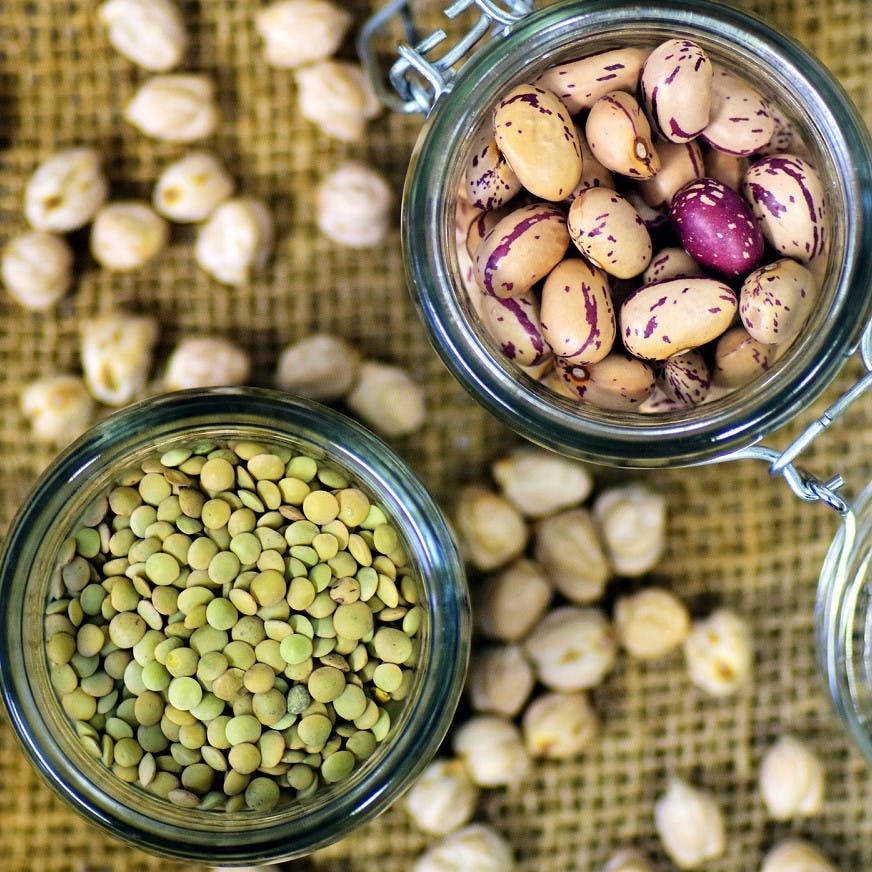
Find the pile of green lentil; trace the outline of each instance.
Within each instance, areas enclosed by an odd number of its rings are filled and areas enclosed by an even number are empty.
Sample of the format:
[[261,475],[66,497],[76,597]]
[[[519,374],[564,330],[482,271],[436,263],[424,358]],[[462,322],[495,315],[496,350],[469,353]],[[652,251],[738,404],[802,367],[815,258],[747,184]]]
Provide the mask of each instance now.
[[74,536],[64,543],[46,609],[45,637],[52,684],[85,749],[122,779],[180,806],[198,809],[271,811],[282,799],[308,798],[323,785],[342,781],[384,741],[414,683],[424,611],[419,603],[419,585],[399,537],[385,512],[333,465],[281,447],[243,441],[220,444],[206,441],[172,448],[119,475],[110,490],[90,507]]

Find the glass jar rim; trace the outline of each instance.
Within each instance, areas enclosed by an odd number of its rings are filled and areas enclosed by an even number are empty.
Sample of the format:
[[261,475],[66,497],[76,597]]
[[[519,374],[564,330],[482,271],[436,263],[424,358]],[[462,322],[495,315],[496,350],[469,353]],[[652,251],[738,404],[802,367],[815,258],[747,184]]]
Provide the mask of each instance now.
[[[0,557],[0,624],[5,656],[0,657],[0,688],[18,739],[28,758],[52,788],[86,817],[120,839],[160,855],[217,865],[279,861],[305,854],[336,840],[384,810],[410,786],[446,734],[464,682],[471,634],[468,595],[462,561],[445,518],[422,482],[386,443],[353,420],[320,404],[270,390],[251,388],[218,388],[170,393],[130,406],[99,423],[62,453],[41,476],[14,520]],[[357,770],[363,774],[348,789],[327,791],[325,799],[294,807],[300,813],[274,813],[265,827],[242,825],[256,819],[250,812],[225,830],[216,812],[201,812],[195,826],[185,812],[169,809],[172,824],[149,817],[138,808],[121,805],[66,759],[60,740],[51,734],[42,713],[35,710],[35,693],[27,676],[20,643],[24,616],[22,605],[31,571],[21,557],[32,552],[47,529],[64,512],[63,488],[84,487],[94,471],[116,465],[136,447],[179,439],[191,432],[231,432],[233,428],[268,439],[295,441],[326,456],[347,471],[383,505],[411,548],[427,601],[430,626],[425,659],[427,666],[416,696],[404,710],[404,726],[383,749],[377,766]]]
[[[528,15],[502,39],[494,39],[474,54],[465,64],[422,126],[406,180],[403,203],[403,236],[407,281],[436,351],[461,385],[497,418],[532,441],[556,451],[596,463],[619,466],[686,465],[716,459],[753,444],[803,411],[831,383],[855,348],[872,312],[872,259],[860,255],[872,249],[872,204],[864,193],[872,184],[872,142],[854,106],[834,77],[799,44],[752,15],[720,3],[692,4],[676,0],[640,5],[629,0],[567,0]],[[451,274],[449,252],[453,241],[452,180],[459,180],[458,158],[480,125],[486,107],[494,104],[505,87],[518,81],[525,64],[544,63],[573,40],[618,40],[623,33],[662,35],[664,27],[679,28],[688,35],[731,50],[739,46],[808,109],[826,135],[827,157],[840,169],[838,193],[851,220],[846,222],[838,276],[829,283],[834,309],[797,351],[790,352],[751,388],[681,413],[650,414],[605,412],[560,398],[508,363],[498,360],[478,329],[472,325],[463,301],[465,293]]]

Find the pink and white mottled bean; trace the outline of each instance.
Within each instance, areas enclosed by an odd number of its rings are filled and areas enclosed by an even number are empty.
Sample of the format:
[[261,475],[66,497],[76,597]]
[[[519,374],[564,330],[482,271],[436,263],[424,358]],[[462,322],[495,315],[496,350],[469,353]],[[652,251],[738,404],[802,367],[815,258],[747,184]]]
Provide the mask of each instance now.
[[697,44],[685,39],[671,39],[654,48],[645,63],[640,76],[642,98],[647,113],[657,131],[663,138],[672,142],[686,142],[696,137],[709,124],[712,92],[712,65],[705,53]]
[[571,202],[582,191],[592,187],[615,188],[614,179],[611,172],[599,162],[591,150],[583,131],[576,127],[582,156],[582,174],[577,185],[567,197],[567,201]]
[[817,296],[817,284],[811,272],[799,263],[788,258],[782,258],[755,271],[746,278],[741,287],[739,312],[744,327],[751,336],[764,344],[775,345],[787,343],[796,337],[808,319]]
[[642,275],[643,284],[680,277],[705,276],[705,271],[684,249],[676,246],[670,246],[661,250],[654,255],[648,267]]
[[670,215],[682,246],[699,263],[726,276],[734,277],[746,274],[758,266],[764,255],[763,236],[749,206],[738,193],[717,180],[704,178],[688,184],[674,196],[670,209]]
[[601,96],[614,91],[635,91],[643,65],[649,51],[635,46],[608,51],[553,67],[541,75],[534,84],[555,93],[564,103],[573,115],[592,106]]
[[645,179],[653,176],[660,170],[660,160],[651,138],[651,127],[636,99],[628,92],[616,91],[599,98],[589,112],[585,125],[585,133],[590,149],[603,166],[614,172],[637,179]]
[[581,253],[596,266],[618,278],[629,278],[641,274],[650,262],[653,250],[650,235],[641,218],[627,200],[615,191],[607,188],[589,188],[578,195],[572,202],[567,219],[570,237]]
[[739,325],[730,329],[720,337],[715,348],[711,382],[714,387],[735,388],[746,384],[766,372],[772,363],[774,346],[764,344],[753,338],[743,326]]
[[702,139],[718,150],[738,155],[748,155],[765,146],[771,139],[775,129],[775,122],[770,112],[768,102],[748,81],[720,67],[715,67],[712,84],[711,119],[700,135]]
[[467,195],[470,203],[474,206],[487,211],[491,211],[502,207],[521,190],[522,184],[497,145],[491,131],[487,130],[480,134],[472,150],[465,174]]
[[675,194],[688,183],[705,175],[703,157],[699,146],[694,140],[686,143],[659,143],[657,148],[661,163],[661,169],[653,178],[639,182],[639,188],[646,203],[653,208],[661,209],[670,205]]
[[555,267],[544,282],[541,297],[541,330],[546,342],[559,358],[578,364],[597,363],[611,351],[616,335],[616,320],[608,281],[605,274],[581,258],[568,258]]
[[728,285],[711,278],[678,278],[643,286],[626,298],[621,307],[619,316],[620,334],[627,349],[631,354],[646,360],[665,360],[674,355],[692,348],[697,348],[717,338],[730,326],[738,306],[736,295]]
[[476,280],[485,294],[501,297],[517,297],[527,292],[562,260],[570,241],[564,212],[553,204],[535,203],[513,211],[499,222],[484,238],[477,248],[474,259]]
[[545,200],[558,201],[567,197],[577,184],[582,172],[582,159],[575,127],[566,107],[554,93],[532,85],[522,84],[511,90],[500,102],[494,111],[494,131],[496,144],[523,186],[534,196]]
[[742,188],[744,197],[750,204],[765,238],[780,254],[806,262],[826,251],[828,235],[828,219],[823,187],[816,171],[809,162],[794,154],[777,154],[764,157],[753,164],[747,172]]
[[472,258],[476,253],[478,246],[487,234],[505,217],[512,211],[511,207],[506,206],[490,211],[480,211],[473,219],[468,226],[464,245]]
[[665,394],[681,407],[688,408],[700,404],[708,395],[711,383],[711,375],[704,357],[698,349],[691,349],[680,354],[672,356],[665,361],[660,378],[660,384]]
[[758,153],[762,156],[783,153],[787,153],[799,156],[810,162],[812,161],[811,154],[798,128],[783,112],[776,104],[770,104],[769,111],[773,119],[774,127],[773,135],[768,143],[759,149]]
[[704,176],[716,179],[737,192],[741,192],[741,185],[750,163],[747,157],[732,154],[709,147],[703,154],[704,170]]
[[535,294],[528,293],[512,298],[502,298],[483,295],[481,301],[481,312],[483,323],[508,359],[525,366],[535,366],[552,357],[551,350],[546,344],[542,334],[538,299]]
[[597,363],[585,366],[557,362],[554,372],[547,384],[563,394],[606,410],[621,411],[638,411],[640,407],[655,391],[655,373],[650,365],[636,358],[630,357],[620,352],[613,352]]

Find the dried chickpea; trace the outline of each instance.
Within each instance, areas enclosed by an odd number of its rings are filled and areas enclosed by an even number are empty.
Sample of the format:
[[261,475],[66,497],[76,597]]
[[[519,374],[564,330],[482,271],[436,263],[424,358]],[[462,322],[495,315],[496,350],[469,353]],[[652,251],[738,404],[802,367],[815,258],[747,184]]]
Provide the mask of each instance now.
[[264,203],[251,197],[240,197],[227,200],[217,206],[205,223],[200,227],[195,246],[195,256],[200,266],[222,284],[239,285],[249,280],[251,273],[264,267],[272,251],[274,239],[274,232],[272,216]]
[[429,835],[444,835],[458,829],[468,822],[474,814],[479,794],[478,788],[472,780],[464,763],[458,759],[437,759],[429,764],[406,794],[404,801],[405,808],[418,828]]
[[66,240],[60,236],[43,231],[30,231],[11,238],[4,247],[0,259],[0,270],[4,286],[9,296],[26,309],[40,311],[48,309],[55,305],[69,289],[73,281],[73,252]]
[[127,272],[139,269],[159,254],[167,244],[169,233],[167,223],[147,203],[133,200],[106,204],[95,215],[91,231],[90,245],[93,256],[105,268],[112,271]]
[[23,415],[29,420],[33,437],[38,441],[61,446],[73,440],[90,426],[95,412],[95,404],[82,379],[72,375],[55,375],[38,379],[27,385],[22,392],[20,404]]
[[690,679],[697,686],[711,695],[721,697],[734,693],[749,682],[752,670],[753,656],[752,638],[746,621],[731,610],[723,608],[714,612],[706,619],[694,622],[690,633],[684,643],[684,653]]
[[471,705],[476,712],[491,713],[512,717],[520,713],[528,699],[535,683],[534,671],[518,645],[505,645],[485,648],[476,652],[470,663],[467,684]]
[[836,866],[831,863],[815,845],[804,839],[793,837],[784,839],[772,848],[766,855],[760,868],[760,872],[837,872]]
[[726,847],[724,819],[718,805],[709,793],[694,787],[679,778],[671,778],[667,792],[657,800],[654,807],[656,829],[666,852],[676,865],[682,869],[702,868],[707,861],[713,860],[722,855]]
[[142,68],[155,72],[165,72],[179,65],[188,46],[189,39],[183,18],[177,6],[170,0],[108,0],[99,6],[98,15],[102,24],[107,28],[109,41],[117,51]]
[[251,370],[251,362],[248,353],[232,341],[219,337],[204,337],[183,338],[171,353],[167,363],[163,387],[168,390],[215,386],[243,385],[247,380]]
[[527,706],[522,719],[522,729],[526,746],[532,757],[556,760],[574,757],[588,748],[599,735],[599,719],[584,692],[565,693],[551,692],[538,696]]
[[664,497],[641,485],[632,484],[605,490],[595,500],[593,512],[601,531],[606,550],[613,566],[619,574],[633,577],[643,575],[654,567],[661,557],[665,548],[666,536],[666,501]]
[[389,229],[393,196],[391,189],[383,175],[368,165],[358,162],[346,162],[328,175],[320,183],[316,192],[316,218],[319,229],[330,239],[338,244],[352,248],[366,248],[376,246],[383,240]]
[[631,595],[619,598],[615,606],[614,619],[618,639],[626,651],[635,659],[648,660],[667,656],[684,642],[690,631],[690,616],[688,610],[680,600],[667,590],[653,587],[641,590]]
[[647,857],[639,851],[635,849],[623,849],[612,856],[601,872],[654,872],[653,867]]
[[516,641],[522,639],[542,617],[552,598],[553,590],[541,566],[533,561],[523,557],[515,560],[498,573],[484,579],[473,592],[474,616],[478,630],[485,636],[506,641]]
[[472,485],[461,489],[455,508],[455,522],[461,548],[476,568],[485,571],[497,569],[520,555],[524,550],[529,534],[529,529],[517,509],[507,500],[484,486]]
[[489,715],[480,715],[470,719],[455,729],[452,740],[453,750],[464,762],[474,783],[483,788],[516,784],[526,776],[530,769],[531,761],[522,739],[520,732],[513,722],[505,718]]
[[415,862],[412,872],[475,872],[513,872],[515,865],[511,849],[503,837],[488,825],[476,823],[448,835],[429,847]]
[[179,223],[199,222],[208,218],[215,208],[232,196],[235,187],[233,179],[215,156],[207,152],[192,152],[184,157],[166,166],[157,180],[152,197],[154,208],[167,219]]
[[155,75],[142,84],[124,109],[124,118],[141,132],[154,139],[172,142],[191,142],[206,138],[214,132],[219,120],[219,111],[215,101],[215,90],[213,81],[205,75],[181,74]]
[[348,12],[329,0],[279,0],[266,6],[258,12],[255,21],[256,28],[264,43],[264,53],[267,61],[271,66],[284,69],[297,67],[329,58],[337,51],[351,23],[351,16]]
[[770,816],[776,820],[785,821],[795,817],[808,817],[819,813],[823,807],[825,777],[822,762],[806,743],[795,737],[787,735],[780,738],[767,752],[761,764],[759,786],[762,798]]
[[388,437],[407,435],[422,427],[426,412],[423,389],[411,379],[405,370],[393,365],[372,361],[364,361],[361,365],[356,383],[346,397],[346,401],[351,411],[374,429]]
[[361,353],[352,345],[342,338],[326,334],[313,334],[285,347],[280,354],[275,373],[275,383],[277,387],[317,400],[331,401],[339,399],[349,393],[358,378],[362,361]]

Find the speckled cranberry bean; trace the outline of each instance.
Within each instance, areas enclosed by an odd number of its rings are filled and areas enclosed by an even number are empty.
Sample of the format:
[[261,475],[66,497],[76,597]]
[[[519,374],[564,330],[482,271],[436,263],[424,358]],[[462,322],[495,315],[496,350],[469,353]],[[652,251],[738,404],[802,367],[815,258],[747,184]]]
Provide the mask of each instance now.
[[541,329],[546,342],[558,357],[579,364],[594,363],[604,358],[612,348],[616,333],[616,320],[608,280],[603,272],[580,258],[568,258],[556,266],[545,280],[541,296]]
[[590,149],[583,131],[576,127],[582,156],[582,174],[577,185],[567,198],[570,203],[582,191],[592,187],[615,188],[614,179],[611,172],[599,162]]
[[472,258],[476,253],[478,246],[486,235],[505,217],[513,211],[510,206],[505,206],[498,209],[478,213],[468,227],[464,245]]
[[551,357],[551,351],[544,341],[540,320],[539,303],[535,294],[527,293],[513,298],[502,298],[483,295],[481,303],[482,320],[489,333],[499,345],[503,353],[508,359],[525,366],[536,366]]
[[822,253],[826,249],[828,233],[828,219],[823,189],[819,176],[810,163],[797,155],[777,154],[765,157],[754,163],[747,172],[742,188],[744,197],[749,203],[766,239],[780,254],[805,262]]
[[659,143],[657,148],[661,163],[661,169],[653,178],[638,182],[639,188],[646,203],[653,208],[658,209],[670,206],[675,193],[691,181],[701,178],[705,175],[701,149],[695,141],[684,143]]
[[508,203],[522,188],[521,182],[498,147],[490,128],[479,135],[473,147],[465,174],[467,194],[471,205],[487,211],[498,209]]
[[597,363],[584,366],[558,362],[550,379],[544,382],[562,394],[607,410],[620,411],[635,411],[653,394],[655,387],[655,375],[651,366],[643,361],[627,356],[620,352],[613,352]]
[[737,309],[737,298],[729,286],[712,278],[678,278],[643,286],[626,298],[621,307],[619,317],[620,333],[627,351],[643,359],[664,360],[686,350],[699,347],[718,337],[730,326]]
[[575,245],[594,265],[619,278],[629,278],[641,274],[650,262],[652,254],[651,238],[641,218],[627,200],[615,191],[607,188],[589,188],[578,195],[572,202],[567,219],[570,237]]
[[696,349],[691,349],[680,354],[672,356],[665,361],[661,374],[660,383],[664,393],[682,407],[687,408],[697,405],[705,399],[710,389],[711,377],[708,366],[701,352]]
[[775,129],[775,123],[770,113],[767,100],[747,80],[721,67],[716,67],[713,74],[710,122],[700,134],[702,139],[718,150],[738,155],[748,155],[765,146],[771,139]]
[[477,248],[474,259],[476,280],[486,294],[502,297],[517,297],[531,289],[533,285],[548,274],[563,258],[570,241],[564,212],[553,204],[535,203],[513,211],[499,222],[485,237]]
[[782,258],[755,271],[746,278],[741,287],[739,312],[743,325],[752,337],[765,344],[785,344],[795,338],[807,320],[817,295],[817,284],[810,271],[800,264],[788,258]]
[[772,361],[773,346],[763,344],[752,337],[743,326],[735,326],[720,337],[715,348],[712,375],[712,385],[716,387],[735,388],[746,384],[767,371]]
[[774,124],[774,131],[770,140],[766,145],[759,149],[759,155],[763,156],[783,153],[787,153],[799,156],[813,163],[811,154],[797,126],[785,116],[782,110],[776,104],[771,104],[768,108]]
[[652,141],[650,125],[638,103],[632,95],[623,91],[616,91],[599,98],[589,112],[585,126],[585,134],[591,150],[602,165],[614,172],[637,179],[646,179],[656,174],[660,168],[660,160]]
[[642,66],[648,55],[648,50],[636,47],[627,47],[604,52],[578,60],[556,66],[543,73],[535,82],[538,87],[550,90],[561,99],[573,115],[592,106],[603,95],[616,91],[635,91]]
[[649,266],[643,274],[642,279],[643,284],[680,277],[692,277],[705,275],[703,268],[682,248],[675,246],[670,246],[661,250],[654,255]]
[[726,276],[737,276],[746,274],[760,264],[764,253],[763,237],[749,206],[738,193],[717,180],[704,178],[688,184],[674,196],[670,209],[671,218],[682,245],[697,262]]
[[574,189],[581,175],[582,163],[580,148],[574,124],[564,104],[551,92],[525,83],[511,90],[500,102],[494,111],[494,133],[497,146],[522,184],[533,196],[552,201],[562,200]]
[[645,61],[640,78],[642,98],[648,115],[661,137],[673,142],[686,142],[696,137],[709,124],[712,90],[712,65],[705,53],[697,44],[685,39],[671,39],[656,47]]
[[707,148],[703,154],[704,170],[704,175],[719,181],[737,192],[741,192],[741,185],[750,163],[747,157],[732,154],[712,148]]

